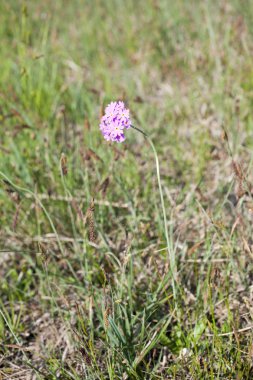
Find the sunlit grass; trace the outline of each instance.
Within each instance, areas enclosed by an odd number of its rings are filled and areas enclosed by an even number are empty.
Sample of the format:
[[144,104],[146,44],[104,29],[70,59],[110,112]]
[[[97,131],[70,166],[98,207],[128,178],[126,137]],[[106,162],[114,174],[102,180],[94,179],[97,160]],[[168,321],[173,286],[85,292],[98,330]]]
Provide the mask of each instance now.
[[[0,299],[0,378],[24,378],[33,372],[38,379],[230,379],[252,379],[252,374],[252,193],[252,56],[252,5],[250,1],[199,2],[177,1],[79,1],[13,1],[0,2],[0,173]],[[100,135],[98,124],[103,108],[110,100],[123,99],[130,109],[134,125],[148,132],[158,151],[169,233],[173,238],[178,270],[178,309],[175,309],[159,194],[157,187],[154,161],[144,137],[130,131],[124,144],[108,145]],[[90,241],[87,211],[94,197],[95,202],[93,215],[96,241]],[[60,168],[62,153],[67,159],[67,174],[63,178]],[[243,175],[237,173],[233,161],[241,165]]]

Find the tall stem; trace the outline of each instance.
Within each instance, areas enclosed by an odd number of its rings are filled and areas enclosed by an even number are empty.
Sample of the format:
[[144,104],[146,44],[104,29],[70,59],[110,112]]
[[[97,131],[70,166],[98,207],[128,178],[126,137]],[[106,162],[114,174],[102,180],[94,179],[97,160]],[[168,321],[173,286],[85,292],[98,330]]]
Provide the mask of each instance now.
[[167,249],[170,262],[170,266],[172,278],[172,284],[174,297],[176,300],[176,289],[175,280],[177,272],[177,267],[175,258],[175,254],[168,234],[168,226],[166,212],[165,208],[163,192],[161,182],[160,172],[160,168],[158,156],[156,149],[151,139],[145,132],[138,128],[132,125],[131,126],[131,127],[141,133],[148,141],[153,151],[155,159],[158,185],[160,196],[162,209],[163,213],[164,231],[167,245]]

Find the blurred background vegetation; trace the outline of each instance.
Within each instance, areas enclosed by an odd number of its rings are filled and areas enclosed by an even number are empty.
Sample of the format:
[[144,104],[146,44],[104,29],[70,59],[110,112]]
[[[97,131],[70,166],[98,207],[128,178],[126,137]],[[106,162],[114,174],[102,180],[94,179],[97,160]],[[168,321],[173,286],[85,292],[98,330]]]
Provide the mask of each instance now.
[[[253,2],[249,0],[196,1],[148,0],[144,1],[96,0],[75,0],[35,1],[1,0],[0,5],[0,167],[1,174],[0,201],[0,307],[0,379],[36,378],[55,379],[183,379],[250,379],[252,375],[252,290],[251,283],[253,271],[252,211],[253,79]],[[125,144],[109,144],[104,141],[97,126],[104,107],[109,101],[123,99],[130,109],[135,124],[149,132],[158,150],[170,232],[179,264],[180,310],[175,314],[171,290],[153,158],[148,145],[141,135],[129,129]],[[96,242],[89,242],[89,223],[86,212],[95,197],[94,217]],[[60,157],[66,157],[67,176],[61,175]]]

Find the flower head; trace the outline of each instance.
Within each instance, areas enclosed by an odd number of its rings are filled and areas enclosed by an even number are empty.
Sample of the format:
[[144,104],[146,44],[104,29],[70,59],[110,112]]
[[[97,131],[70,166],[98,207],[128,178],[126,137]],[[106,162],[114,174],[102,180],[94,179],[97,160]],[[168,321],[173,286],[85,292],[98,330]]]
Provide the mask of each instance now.
[[116,102],[111,102],[105,109],[105,113],[101,119],[100,125],[100,129],[104,137],[107,141],[111,141],[122,142],[125,140],[124,129],[127,129],[131,127],[131,122],[130,118],[129,111],[125,106],[124,101],[120,101]]

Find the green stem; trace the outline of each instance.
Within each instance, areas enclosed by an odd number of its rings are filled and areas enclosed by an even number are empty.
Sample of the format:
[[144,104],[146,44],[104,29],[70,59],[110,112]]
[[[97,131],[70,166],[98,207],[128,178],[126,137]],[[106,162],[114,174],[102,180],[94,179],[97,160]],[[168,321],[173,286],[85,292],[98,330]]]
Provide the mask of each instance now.
[[177,272],[177,267],[175,258],[175,254],[168,234],[168,226],[164,200],[163,192],[161,182],[160,172],[160,168],[157,151],[151,139],[145,132],[138,128],[132,125],[131,126],[131,127],[141,133],[148,141],[153,151],[155,159],[158,185],[160,196],[162,209],[163,213],[164,231],[167,245],[167,249],[170,262],[170,266],[172,278],[172,284],[174,297],[176,300],[176,291],[175,280]]

